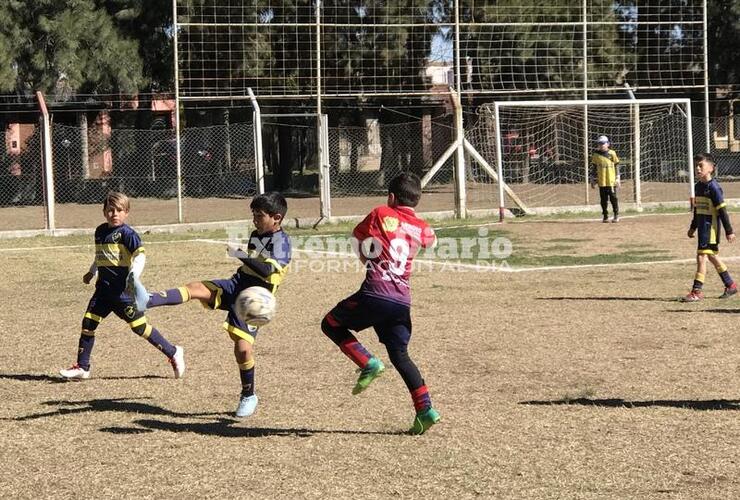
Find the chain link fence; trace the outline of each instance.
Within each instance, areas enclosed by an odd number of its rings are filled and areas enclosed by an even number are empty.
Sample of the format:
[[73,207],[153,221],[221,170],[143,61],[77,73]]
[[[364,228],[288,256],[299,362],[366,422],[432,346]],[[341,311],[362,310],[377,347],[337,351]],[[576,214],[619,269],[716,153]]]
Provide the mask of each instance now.
[[[330,128],[328,133],[332,208],[332,216],[364,214],[374,207],[386,202],[388,182],[400,172],[412,172],[423,178],[455,140],[451,117],[432,118],[428,116],[417,121],[383,124],[374,119],[367,120],[365,127],[340,127]],[[418,211],[441,211],[454,209],[454,188],[452,176],[452,160],[448,159],[425,187]]]
[[[52,148],[56,228],[91,228],[103,221],[100,204],[107,190],[120,190],[132,196],[131,224],[138,225],[176,224],[181,214],[185,223],[250,219],[248,201],[257,191],[253,123],[184,128],[180,137],[181,169],[178,183],[176,138],[173,130],[114,129],[100,125],[74,126],[58,124],[52,125]],[[452,211],[455,207],[455,183],[454,154],[436,166],[456,139],[452,115],[426,116],[401,123],[385,123],[368,119],[364,126],[333,126],[328,129],[330,193],[333,216],[362,215],[386,200],[388,180],[401,171],[411,171],[423,178],[435,166],[439,167],[426,186],[418,211]],[[266,189],[280,190],[288,196],[290,218],[319,218],[320,203],[315,124],[306,119],[269,119],[262,124]],[[34,123],[6,128],[6,138],[0,151],[0,231],[36,230],[48,227],[45,217],[41,129]],[[490,125],[470,119],[465,137],[471,146],[465,152],[467,209],[497,209],[499,188],[495,177],[495,138]],[[740,198],[740,124],[735,117],[732,122],[717,120],[711,130],[712,151],[718,158],[717,173],[728,198]],[[693,119],[694,151],[705,151],[704,119]],[[516,181],[507,169],[504,176],[516,195]],[[511,199],[507,196],[506,207],[515,207]],[[679,197],[673,201],[686,200],[683,189]]]

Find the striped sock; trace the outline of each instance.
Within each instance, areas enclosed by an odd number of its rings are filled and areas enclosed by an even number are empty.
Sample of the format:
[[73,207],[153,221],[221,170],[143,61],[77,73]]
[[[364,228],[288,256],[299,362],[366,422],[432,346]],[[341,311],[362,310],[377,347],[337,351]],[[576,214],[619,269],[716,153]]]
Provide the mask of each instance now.
[[156,328],[152,327],[150,332],[147,336],[146,332],[142,337],[146,339],[149,343],[165,354],[168,358],[172,358],[176,351],[176,347],[169,342],[164,337]]
[[705,276],[704,274],[696,272],[692,288],[694,290],[701,290],[703,287]]
[[186,287],[180,287],[158,292],[151,293],[146,307],[154,307],[170,305],[176,305],[181,304],[190,300],[190,294]]
[[425,384],[420,387],[414,390],[410,391],[415,409],[417,413],[432,407],[431,398],[429,394],[427,386]]
[[372,356],[360,342],[353,336],[342,341],[339,345],[341,351],[355,363],[358,367],[363,368],[365,367],[368,361]]
[[729,288],[735,283],[731,276],[725,264],[721,265],[716,267],[716,269],[725,287]]

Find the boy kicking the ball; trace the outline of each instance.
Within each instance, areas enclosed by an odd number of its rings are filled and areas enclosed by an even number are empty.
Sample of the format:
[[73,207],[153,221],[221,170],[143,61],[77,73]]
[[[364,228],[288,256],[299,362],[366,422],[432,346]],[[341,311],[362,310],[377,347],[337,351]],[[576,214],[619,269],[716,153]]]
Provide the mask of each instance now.
[[136,309],[133,296],[126,290],[126,284],[129,277],[138,279],[144,268],[145,262],[144,248],[137,232],[125,223],[129,214],[130,202],[126,195],[118,192],[111,192],[106,196],[103,206],[103,213],[107,221],[96,228],[94,237],[95,247],[95,258],[89,270],[83,277],[83,282],[88,285],[97,273],[95,290],[83,318],[76,363],[69,368],[60,371],[61,376],[67,379],[89,379],[91,371],[91,355],[95,341],[95,333],[100,322],[112,312],[121,319],[127,322],[132,331],[146,340],[167,356],[174,370],[175,378],[181,378],[185,370],[184,352],[182,347],[172,345],[149,323],[144,313]]
[[416,365],[409,356],[408,349],[412,328],[410,313],[410,277],[413,259],[420,248],[434,246],[436,238],[430,226],[416,215],[414,209],[421,196],[421,183],[416,175],[405,173],[397,176],[390,182],[387,206],[376,207],[352,232],[358,243],[359,257],[366,266],[366,276],[359,291],[337,304],[322,320],[321,329],[360,370],[360,375],[351,393],[360,394],[385,370],[384,364],[364,347],[352,333],[373,327],[381,342],[385,345],[391,362],[399,373],[409,390],[416,414],[409,433],[422,434],[440,420],[440,415],[432,406],[428,389]]
[[698,181],[695,186],[695,201],[693,209],[693,217],[687,234],[690,239],[698,233],[697,267],[691,291],[680,300],[684,302],[696,302],[702,300],[704,296],[702,289],[705,277],[707,259],[711,262],[721,278],[725,288],[720,298],[725,299],[737,294],[737,286],[730,275],[726,265],[718,257],[721,231],[719,225],[720,221],[725,230],[727,242],[733,243],[736,237],[732,228],[721,188],[717,180],[712,178],[715,165],[715,161],[711,154],[706,153],[695,156],[694,161]]
[[287,202],[280,193],[272,192],[255,197],[250,204],[255,230],[251,233],[246,251],[236,247],[229,247],[229,255],[238,258],[243,264],[230,278],[191,282],[184,286],[150,294],[147,307],[153,307],[182,304],[192,299],[199,300],[207,308],[224,310],[228,313],[223,327],[234,342],[234,353],[239,370],[242,389],[235,415],[239,417],[247,417],[255,412],[258,401],[254,385],[254,356],[253,345],[259,327],[246,324],[237,312],[236,299],[243,290],[255,286],[260,286],[274,293],[286,275],[291,257],[291,242],[289,237],[280,227],[287,212]]

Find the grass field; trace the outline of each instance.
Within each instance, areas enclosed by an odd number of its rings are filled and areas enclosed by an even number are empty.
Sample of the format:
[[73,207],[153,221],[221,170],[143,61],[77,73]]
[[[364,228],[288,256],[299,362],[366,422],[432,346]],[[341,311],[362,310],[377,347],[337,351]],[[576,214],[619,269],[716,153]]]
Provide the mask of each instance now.
[[[708,271],[705,302],[684,305],[675,299],[687,292],[693,276],[694,241],[685,237],[688,214],[656,214],[624,218],[620,224],[603,224],[590,217],[519,219],[503,225],[469,226],[450,220],[438,232],[444,238],[504,238],[511,243],[511,254],[488,269],[475,252],[457,267],[439,256],[420,266],[413,280],[414,334],[410,351],[423,373],[443,420],[422,437],[405,435],[413,416],[410,398],[398,374],[390,369],[361,396],[350,395],[356,377],[352,365],[318,329],[323,313],[359,286],[363,276],[348,257],[297,251],[293,270],[278,295],[279,315],[256,337],[256,384],[261,403],[255,416],[241,421],[232,418],[240,388],[230,340],[220,328],[224,315],[193,304],[152,310],[147,316],[171,341],[184,346],[188,368],[184,378],[175,381],[164,357],[112,316],[99,327],[93,359],[93,378],[80,382],[62,382],[56,373],[74,361],[81,317],[92,289],[80,281],[92,258],[91,237],[0,240],[0,292],[5,299],[0,318],[5,347],[0,350],[0,445],[4,459],[0,479],[1,498],[215,498],[232,497],[275,498],[653,498],[657,499],[736,498],[740,493],[740,378],[739,299],[717,300],[723,288],[714,271]],[[222,232],[146,236],[148,261],[143,281],[155,290],[197,279],[229,277],[236,265],[226,255]],[[740,247],[721,246],[731,272],[740,278]],[[387,361],[387,356],[371,331],[359,335],[370,349]],[[349,231],[348,225],[320,229],[324,238]],[[296,239],[311,234],[294,230]]]

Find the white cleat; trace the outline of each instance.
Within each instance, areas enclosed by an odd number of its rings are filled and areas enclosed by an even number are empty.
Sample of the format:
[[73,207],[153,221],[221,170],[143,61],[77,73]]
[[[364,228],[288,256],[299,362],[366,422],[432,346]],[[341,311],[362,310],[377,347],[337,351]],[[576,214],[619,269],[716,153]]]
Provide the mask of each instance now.
[[240,400],[237,409],[235,413],[236,417],[246,417],[252,415],[256,410],[258,402],[258,397],[254,394],[250,396],[240,396]]
[[90,369],[86,370],[80,367],[76,362],[74,365],[67,369],[63,369],[59,372],[62,377],[66,379],[86,379],[90,378]]
[[180,346],[176,346],[176,350],[174,355],[169,361],[173,368],[175,378],[177,379],[182,378],[185,371],[184,348]]

